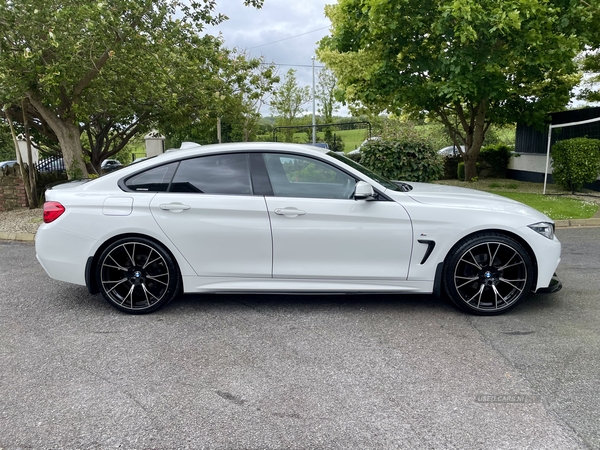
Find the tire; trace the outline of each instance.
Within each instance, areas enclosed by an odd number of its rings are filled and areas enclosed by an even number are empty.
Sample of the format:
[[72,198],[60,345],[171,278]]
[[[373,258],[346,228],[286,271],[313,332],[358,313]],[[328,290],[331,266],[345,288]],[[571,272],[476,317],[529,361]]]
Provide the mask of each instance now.
[[518,242],[512,238],[502,234],[488,232],[471,236],[458,243],[450,252],[445,262],[443,276],[445,290],[450,299],[462,310],[479,315],[494,315],[503,313],[511,309],[530,294],[535,277],[535,269],[528,251]]
[[106,248],[99,257],[96,272],[97,285],[104,298],[114,307],[129,314],[141,314],[153,312],[166,305],[179,294],[181,287],[181,280],[178,268],[172,256],[163,246],[149,239],[138,237],[129,237],[115,241]]

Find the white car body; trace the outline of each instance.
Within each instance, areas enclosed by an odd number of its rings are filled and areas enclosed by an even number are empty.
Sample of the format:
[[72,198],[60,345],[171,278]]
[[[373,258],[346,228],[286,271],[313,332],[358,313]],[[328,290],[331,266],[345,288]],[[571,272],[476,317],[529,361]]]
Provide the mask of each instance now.
[[[530,228],[533,223],[553,223],[547,216],[531,208],[506,198],[473,190],[421,183],[409,183],[414,188],[409,192],[394,191],[359,171],[326,154],[327,150],[309,146],[275,143],[247,143],[204,146],[151,158],[88,182],[74,182],[60,185],[46,192],[46,201],[61,203],[66,211],[54,222],[42,224],[36,236],[37,258],[51,278],[88,287],[92,293],[99,289],[94,279],[94,266],[106,243],[123,236],[142,236],[157,242],[166,248],[176,262],[185,293],[214,292],[391,292],[424,293],[441,292],[440,271],[452,248],[465,237],[482,232],[505,234],[524,245],[531,254],[535,268],[532,290],[548,288],[560,260],[561,245],[555,237],[548,238]],[[355,179],[367,183],[385,200],[283,197],[275,195],[231,195],[165,192],[124,191],[123,180],[148,169],[171,162],[222,153],[250,153],[276,152],[303,155],[341,169]]]

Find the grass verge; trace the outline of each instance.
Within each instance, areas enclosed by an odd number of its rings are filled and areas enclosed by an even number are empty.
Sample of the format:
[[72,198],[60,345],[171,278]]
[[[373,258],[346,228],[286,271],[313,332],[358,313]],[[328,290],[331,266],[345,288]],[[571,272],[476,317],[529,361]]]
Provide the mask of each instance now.
[[593,217],[598,210],[600,199],[600,193],[592,191],[584,192],[593,197],[573,196],[556,185],[547,185],[547,195],[542,194],[543,185],[539,183],[532,183],[502,179],[484,179],[476,182],[463,182],[456,180],[441,180],[435,183],[476,189],[500,195],[520,202],[532,207],[545,214],[554,220],[577,219],[585,219]]

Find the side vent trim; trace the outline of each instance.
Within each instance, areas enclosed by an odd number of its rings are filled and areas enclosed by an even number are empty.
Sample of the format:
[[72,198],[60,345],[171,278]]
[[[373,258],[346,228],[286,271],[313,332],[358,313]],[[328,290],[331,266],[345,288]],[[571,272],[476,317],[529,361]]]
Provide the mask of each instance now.
[[425,253],[421,262],[420,261],[420,265],[423,265],[427,260],[431,254],[436,244],[434,241],[426,240],[418,240],[418,242],[422,244],[426,244],[428,247]]

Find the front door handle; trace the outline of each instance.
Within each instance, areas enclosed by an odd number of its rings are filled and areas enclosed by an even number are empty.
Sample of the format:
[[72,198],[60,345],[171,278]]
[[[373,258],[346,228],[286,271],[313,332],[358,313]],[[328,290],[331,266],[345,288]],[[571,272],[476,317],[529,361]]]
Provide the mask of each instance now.
[[174,203],[160,204],[159,207],[162,210],[176,212],[181,212],[185,210],[189,210],[191,207],[188,205],[183,204],[178,202],[172,202]]
[[277,208],[274,210],[275,214],[279,215],[283,215],[289,217],[295,217],[306,214],[306,212],[292,207],[288,207],[286,208]]

